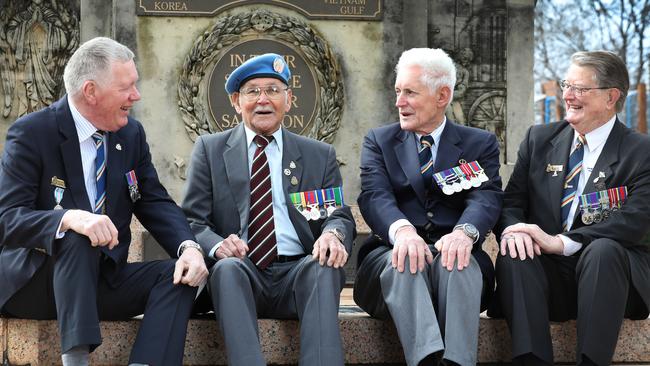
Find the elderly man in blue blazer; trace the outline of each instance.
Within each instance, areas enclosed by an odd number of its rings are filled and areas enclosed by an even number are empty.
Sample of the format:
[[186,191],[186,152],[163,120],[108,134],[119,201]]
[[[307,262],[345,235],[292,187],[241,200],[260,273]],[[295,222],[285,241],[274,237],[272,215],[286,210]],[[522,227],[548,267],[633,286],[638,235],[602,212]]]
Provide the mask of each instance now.
[[216,315],[226,344],[228,363],[232,365],[265,365],[258,336],[257,317],[294,318],[300,319],[300,365],[342,365],[344,361],[338,322],[339,295],[345,280],[343,268],[352,249],[355,227],[351,212],[340,199],[342,182],[334,149],[330,145],[292,133],[281,126],[285,114],[291,107],[292,93],[289,87],[290,70],[282,56],[275,54],[265,54],[248,60],[233,71],[226,82],[226,90],[243,122],[231,130],[198,138],[193,151],[183,206],[199,242],[210,258],[216,261],[212,268],[208,286]]
[[360,250],[357,276],[354,291],[354,300],[373,317],[393,318],[408,365],[434,365],[438,363],[468,365],[476,364],[479,318],[482,296],[484,305],[493,289],[493,269],[491,261],[481,247],[486,235],[496,222],[500,212],[502,199],[498,144],[494,135],[483,130],[459,125],[445,118],[445,109],[452,99],[456,76],[454,63],[443,50],[422,48],[405,51],[398,62],[395,85],[396,105],[399,111],[399,122],[373,129],[365,137],[361,158],[361,191],[358,201],[361,213],[373,232]]
[[[127,47],[107,38],[99,37],[85,43],[72,55],[65,68],[64,79],[67,95],[49,107],[18,119],[9,129],[0,172],[0,307],[4,314],[21,318],[58,320],[64,365],[88,365],[88,353],[102,343],[98,320],[126,319],[145,313],[128,362],[135,364],[181,365],[187,324],[192,308],[197,286],[208,276],[201,251],[180,208],[174,203],[158,180],[142,125],[128,116],[131,108],[140,98],[136,83],[138,76],[132,53]],[[138,263],[127,263],[131,235],[129,227],[132,215],[136,216],[168,253],[176,259]]]

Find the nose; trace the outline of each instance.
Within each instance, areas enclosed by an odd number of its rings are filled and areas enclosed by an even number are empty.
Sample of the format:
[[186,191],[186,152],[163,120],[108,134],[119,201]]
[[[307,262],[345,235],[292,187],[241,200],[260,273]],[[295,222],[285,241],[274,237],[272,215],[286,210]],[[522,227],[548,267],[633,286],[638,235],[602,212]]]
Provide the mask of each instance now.
[[134,85],[133,91],[130,96],[130,99],[133,101],[137,101],[141,99],[141,94],[140,94],[138,89]]
[[270,100],[264,90],[262,90],[259,97],[258,96],[257,103],[260,104],[265,104],[269,103]]
[[574,88],[570,87],[562,91],[562,98],[565,100],[570,99],[574,99],[575,97],[575,93]]
[[399,108],[406,105],[405,98],[402,93],[398,93],[396,96],[395,106]]

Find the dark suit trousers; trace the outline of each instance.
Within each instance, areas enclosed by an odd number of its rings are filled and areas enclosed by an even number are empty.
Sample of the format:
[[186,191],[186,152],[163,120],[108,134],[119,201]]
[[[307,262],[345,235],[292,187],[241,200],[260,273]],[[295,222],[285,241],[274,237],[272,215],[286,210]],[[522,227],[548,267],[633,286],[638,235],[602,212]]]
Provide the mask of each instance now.
[[50,256],[28,284],[20,290],[5,304],[4,311],[10,316],[32,319],[58,319],[63,353],[78,345],[89,345],[92,350],[102,343],[99,325],[99,320],[124,320],[145,313],[131,353],[129,362],[157,365],[181,365],[188,320],[192,309],[196,288],[182,285],[173,285],[174,260],[157,261],[127,264],[117,272],[114,263],[97,248],[92,247],[86,237],[69,231],[64,237],[56,242],[54,255]]
[[624,316],[639,312],[640,307],[645,307],[638,293],[631,284],[629,260],[625,248],[611,239],[597,239],[585,247],[580,255],[567,257],[554,255],[544,255],[522,261],[507,255],[498,257],[496,262],[497,292],[501,310],[509,326],[513,342],[512,347],[513,359],[531,354],[548,364],[553,364],[553,352],[548,321],[564,321],[577,318],[577,364],[581,364],[585,355],[598,365],[610,365],[613,357],[619,332]]
[[215,314],[226,345],[229,365],[265,365],[258,335],[257,318],[300,319],[300,354],[299,365],[304,366],[328,366],[344,364],[342,345],[339,328],[338,313],[340,293],[345,281],[343,268],[336,269],[321,265],[309,255],[294,262],[281,263],[275,262],[261,272],[249,259],[227,258],[221,259],[212,267],[209,282],[209,290],[213,301]]

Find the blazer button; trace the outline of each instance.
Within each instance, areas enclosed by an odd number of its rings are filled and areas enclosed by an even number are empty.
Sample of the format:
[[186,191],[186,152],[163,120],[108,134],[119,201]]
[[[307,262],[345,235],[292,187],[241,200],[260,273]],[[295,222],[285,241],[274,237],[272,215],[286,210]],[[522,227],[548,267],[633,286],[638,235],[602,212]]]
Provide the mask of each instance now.
[[433,212],[427,212],[427,214],[426,214],[428,218],[433,218],[434,215]]

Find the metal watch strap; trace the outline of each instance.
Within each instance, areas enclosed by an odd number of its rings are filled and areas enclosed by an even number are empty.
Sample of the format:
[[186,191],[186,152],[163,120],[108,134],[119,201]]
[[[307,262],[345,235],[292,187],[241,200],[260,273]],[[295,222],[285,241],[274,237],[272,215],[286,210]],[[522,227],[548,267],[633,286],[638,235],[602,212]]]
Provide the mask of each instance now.
[[194,242],[185,242],[181,244],[179,252],[179,255],[182,255],[186,248],[194,248],[198,250],[201,254],[203,256],[205,256],[205,254],[203,250],[200,245]]

